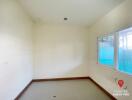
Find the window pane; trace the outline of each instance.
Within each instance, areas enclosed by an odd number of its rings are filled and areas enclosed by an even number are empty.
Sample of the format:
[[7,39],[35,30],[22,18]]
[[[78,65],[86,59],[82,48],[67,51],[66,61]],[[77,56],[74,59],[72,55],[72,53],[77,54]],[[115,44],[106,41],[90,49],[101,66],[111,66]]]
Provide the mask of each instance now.
[[130,74],[132,74],[132,28],[129,28],[129,29],[121,31],[120,33],[119,31],[119,41],[118,56],[118,69],[123,72]]
[[106,36],[100,37],[98,39],[98,62],[101,64],[103,64],[111,66],[111,67],[114,66],[114,35],[110,35]]

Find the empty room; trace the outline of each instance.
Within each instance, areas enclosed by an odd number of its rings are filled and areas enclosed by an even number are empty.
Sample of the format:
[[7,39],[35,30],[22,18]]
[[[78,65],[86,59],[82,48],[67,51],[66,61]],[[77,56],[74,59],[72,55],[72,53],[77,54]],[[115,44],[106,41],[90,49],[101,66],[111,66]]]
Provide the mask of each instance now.
[[132,100],[132,30],[132,0],[0,0],[0,100]]

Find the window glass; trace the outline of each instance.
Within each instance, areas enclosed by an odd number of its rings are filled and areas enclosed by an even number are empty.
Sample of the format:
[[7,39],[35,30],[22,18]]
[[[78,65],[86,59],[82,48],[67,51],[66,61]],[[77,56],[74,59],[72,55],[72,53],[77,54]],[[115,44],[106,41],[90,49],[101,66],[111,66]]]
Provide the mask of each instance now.
[[118,56],[118,70],[119,70],[126,73],[131,74],[132,74],[132,28],[130,28],[119,32],[119,41]]
[[114,65],[114,35],[106,35],[108,36],[103,36],[98,38],[98,61],[100,64],[109,65],[111,67],[115,66]]

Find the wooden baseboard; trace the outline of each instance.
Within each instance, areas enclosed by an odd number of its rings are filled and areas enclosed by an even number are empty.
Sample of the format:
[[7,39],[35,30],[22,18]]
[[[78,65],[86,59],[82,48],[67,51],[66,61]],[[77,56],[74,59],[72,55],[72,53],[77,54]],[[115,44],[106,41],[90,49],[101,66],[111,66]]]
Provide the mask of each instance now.
[[71,80],[85,79],[89,79],[91,81],[101,90],[107,95],[112,99],[110,100],[118,100],[116,98],[107,91],[100,85],[90,77],[88,76],[84,77],[69,77],[61,78],[57,78],[43,79],[33,79],[23,90],[15,99],[15,100],[19,100],[19,99],[28,88],[33,82],[37,82],[50,81],[58,81]]
[[24,88],[14,100],[19,100],[19,99],[29,87],[32,83],[32,81],[30,81],[28,85]]
[[108,96],[112,99],[110,100],[118,100],[106,90],[94,80],[90,77],[89,76],[89,80],[90,80],[101,90]]
[[60,78],[56,78],[44,79],[34,79],[31,81],[36,82],[49,81],[60,81],[67,80],[71,80],[84,79],[89,79],[89,77],[87,76],[85,77],[70,77]]

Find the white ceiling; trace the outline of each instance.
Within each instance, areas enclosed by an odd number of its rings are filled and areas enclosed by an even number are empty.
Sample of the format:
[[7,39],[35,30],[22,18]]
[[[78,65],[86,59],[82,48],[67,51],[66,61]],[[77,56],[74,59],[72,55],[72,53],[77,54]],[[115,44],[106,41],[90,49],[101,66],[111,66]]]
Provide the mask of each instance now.
[[[92,24],[111,10],[125,0],[19,0],[22,5],[34,19],[34,20],[52,24],[65,23],[76,25],[88,26]],[[69,19],[68,21],[64,21],[63,19],[64,17],[68,17]]]

